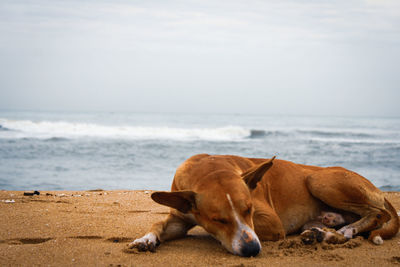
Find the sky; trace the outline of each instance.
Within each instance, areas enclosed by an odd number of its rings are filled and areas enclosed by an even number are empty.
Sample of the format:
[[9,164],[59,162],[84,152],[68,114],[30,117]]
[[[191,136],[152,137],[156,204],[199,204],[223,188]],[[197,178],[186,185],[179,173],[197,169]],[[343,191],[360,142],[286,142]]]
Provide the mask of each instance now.
[[315,115],[360,116],[400,116],[400,0],[266,0],[262,1],[244,0],[129,1],[79,0],[1,0],[0,5],[0,109],[29,110],[102,111],[164,112]]

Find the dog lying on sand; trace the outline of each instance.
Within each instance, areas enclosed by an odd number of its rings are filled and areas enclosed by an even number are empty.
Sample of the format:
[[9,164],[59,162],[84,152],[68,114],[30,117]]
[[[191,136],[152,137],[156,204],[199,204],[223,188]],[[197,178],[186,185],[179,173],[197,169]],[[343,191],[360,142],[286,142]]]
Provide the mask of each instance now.
[[153,201],[171,208],[170,213],[164,221],[156,222],[147,234],[129,244],[130,249],[135,247],[142,251],[154,250],[158,244],[168,240],[184,237],[189,229],[198,224],[219,241],[227,250],[236,255],[249,257],[257,255],[261,249],[260,240],[279,240],[290,234],[298,232],[305,224],[318,216],[322,211],[333,209],[351,213],[358,216],[358,220],[323,238],[331,241],[347,239],[359,233],[370,232],[369,239],[376,244],[381,244],[383,239],[387,239],[396,235],[399,229],[399,217],[392,205],[372,183],[356,173],[340,167],[320,167],[297,164],[284,160],[247,158],[236,156],[199,154],[188,159],[177,169],[170,192],[156,192],[151,195]]

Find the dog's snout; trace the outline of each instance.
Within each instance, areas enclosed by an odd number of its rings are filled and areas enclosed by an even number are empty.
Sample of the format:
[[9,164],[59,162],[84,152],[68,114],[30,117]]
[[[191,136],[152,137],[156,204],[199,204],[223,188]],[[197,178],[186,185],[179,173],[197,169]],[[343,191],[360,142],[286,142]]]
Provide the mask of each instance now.
[[261,249],[261,246],[258,240],[258,238],[254,238],[252,234],[247,231],[243,230],[245,231],[242,231],[241,240],[240,240],[242,245],[241,248],[240,254],[245,257],[249,257],[258,255]]
[[257,242],[254,240],[252,241],[247,243],[243,243],[243,245],[241,249],[241,255],[245,257],[249,257],[258,255],[261,249],[259,242]]

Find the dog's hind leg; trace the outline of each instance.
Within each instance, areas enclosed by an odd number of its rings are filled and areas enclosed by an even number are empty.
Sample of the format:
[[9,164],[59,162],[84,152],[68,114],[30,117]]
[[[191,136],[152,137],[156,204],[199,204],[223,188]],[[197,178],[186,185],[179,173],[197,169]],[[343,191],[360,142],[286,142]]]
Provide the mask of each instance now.
[[147,234],[142,237],[135,240],[128,245],[128,248],[136,248],[140,251],[150,251],[154,252],[156,248],[160,243],[168,240],[180,238],[185,236],[188,230],[192,228],[195,225],[171,213],[165,220],[153,224],[150,230]]
[[[392,220],[398,221],[398,217],[393,215],[391,211],[387,208],[388,206],[381,191],[374,186],[366,179],[355,173],[339,167],[333,167],[320,170],[313,173],[306,178],[306,183],[309,190],[313,196],[319,199],[329,206],[338,209],[352,212],[360,216],[361,219],[340,229],[338,232],[349,238],[356,234],[371,231],[377,229],[385,229],[387,233],[383,238],[389,238],[393,236],[397,233],[398,229],[393,230],[394,226],[388,227],[391,229],[381,228],[385,223]],[[388,225],[394,225],[391,221]]]
[[392,219],[386,223],[380,228],[373,231],[371,233],[368,239],[374,243],[377,244],[382,244],[383,240],[381,239],[386,239],[390,238],[395,235],[396,235],[399,230],[400,224],[399,216],[394,208],[391,204],[386,198],[385,201],[385,207],[389,212],[391,215]]

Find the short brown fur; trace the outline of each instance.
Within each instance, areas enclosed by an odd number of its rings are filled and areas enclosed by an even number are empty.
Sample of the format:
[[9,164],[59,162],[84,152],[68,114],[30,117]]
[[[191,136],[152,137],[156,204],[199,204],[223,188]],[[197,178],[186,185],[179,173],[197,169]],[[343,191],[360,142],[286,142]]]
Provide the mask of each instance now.
[[[326,168],[297,164],[283,160],[246,158],[237,156],[200,154],[192,157],[185,161],[177,170],[171,188],[172,192],[185,191],[183,200],[176,199],[176,193],[171,194],[172,202],[164,199],[169,197],[166,191],[160,199],[157,195],[153,199],[161,204],[172,207],[170,214],[165,221],[154,224],[149,233],[156,235],[159,242],[184,236],[189,229],[197,224],[202,226],[226,246],[233,238],[232,233],[234,229],[227,224],[221,223],[229,208],[225,195],[229,194],[233,202],[239,206],[249,206],[251,210],[248,217],[244,211],[239,212],[240,219],[250,227],[254,228],[260,240],[279,240],[290,234],[298,232],[304,224],[316,217],[327,207],[355,214],[361,218],[348,226],[357,234],[368,231],[372,231],[371,238],[379,235],[385,239],[393,237],[399,230],[399,218],[393,207],[383,196],[382,192],[365,178],[353,172],[340,167],[332,167]],[[137,246],[137,242],[133,242],[130,247]],[[175,227],[169,227],[172,223]]]

